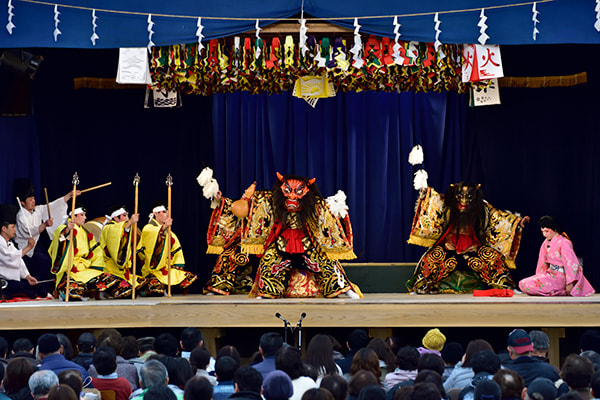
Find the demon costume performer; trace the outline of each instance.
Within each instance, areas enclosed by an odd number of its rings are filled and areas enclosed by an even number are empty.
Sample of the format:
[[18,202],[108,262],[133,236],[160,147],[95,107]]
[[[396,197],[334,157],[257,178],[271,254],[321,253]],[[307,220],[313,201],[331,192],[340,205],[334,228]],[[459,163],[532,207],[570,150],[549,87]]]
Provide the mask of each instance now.
[[[102,292],[107,291],[112,292],[112,288],[118,288],[120,283],[121,279],[108,273],[103,272],[102,252],[92,233],[88,232],[83,226],[86,220],[86,209],[78,205],[66,223],[59,226],[55,231],[49,251],[52,261],[52,267],[51,272],[56,275],[56,290],[61,298],[65,298],[65,290],[67,283],[67,273],[71,264],[69,298],[78,300],[91,295],[92,291]],[[73,242],[69,240],[71,229]]]
[[506,211],[498,210],[483,200],[481,186],[469,183],[459,182],[449,186],[444,196],[429,187],[421,191],[408,243],[430,247],[421,258],[412,277],[407,283],[408,290],[420,293],[452,293],[469,292],[475,289],[513,289],[515,285],[509,270],[516,267],[514,261],[519,248],[523,224],[528,221],[530,217],[521,217]]
[[[239,276],[249,271],[249,254],[258,255],[260,259],[250,296],[270,298],[319,296],[334,297],[344,293],[350,297],[357,298],[362,296],[358,287],[350,282],[338,260],[354,258],[351,226],[343,193],[323,199],[313,179],[292,175],[277,174],[277,179],[271,191],[255,191],[256,183],[247,188],[241,200],[235,201],[219,196],[208,229],[208,253],[219,254],[216,265],[204,291],[228,295],[239,288]],[[343,196],[344,204],[338,208],[340,198],[335,196]]]

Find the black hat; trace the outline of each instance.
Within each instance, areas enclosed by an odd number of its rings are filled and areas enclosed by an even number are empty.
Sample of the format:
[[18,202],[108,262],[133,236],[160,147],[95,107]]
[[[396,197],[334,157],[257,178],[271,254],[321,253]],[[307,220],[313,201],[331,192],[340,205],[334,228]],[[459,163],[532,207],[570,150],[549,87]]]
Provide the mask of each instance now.
[[38,347],[39,353],[44,354],[49,354],[54,353],[60,349],[60,344],[56,335],[55,334],[47,333],[39,337],[38,342]]
[[94,335],[89,332],[85,332],[80,335],[78,339],[78,345],[87,344],[95,346],[96,344],[96,339]]
[[0,204],[0,224],[16,224],[17,207],[11,204]]
[[27,178],[16,178],[13,183],[13,192],[15,197],[19,197],[20,201],[25,201],[26,198],[34,196],[35,194],[33,182]]

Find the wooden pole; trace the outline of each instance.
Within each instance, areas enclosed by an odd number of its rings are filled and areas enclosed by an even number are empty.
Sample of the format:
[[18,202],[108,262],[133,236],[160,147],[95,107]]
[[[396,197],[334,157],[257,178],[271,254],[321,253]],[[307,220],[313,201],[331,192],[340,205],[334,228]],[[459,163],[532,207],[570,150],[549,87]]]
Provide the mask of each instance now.
[[112,183],[113,182],[108,182],[106,183],[92,187],[85,189],[81,190],[80,193],[83,193],[97,189],[107,186],[111,185]]
[[51,213],[49,203],[47,188],[44,188],[45,197],[47,208],[48,215],[48,219],[52,218],[51,217]]
[[[168,256],[167,260],[168,282],[168,297],[171,297],[171,265],[172,261],[171,248],[171,239],[172,235],[171,230],[171,225],[167,229],[167,233],[166,237],[167,243],[167,256]],[[167,204],[168,208],[167,213],[168,211],[168,218],[171,219],[171,187],[173,183],[170,173],[167,178],[166,183],[168,190],[168,200]]]
[[[131,299],[135,301],[135,287],[137,284],[136,273],[137,251],[137,222],[134,222],[131,231],[132,236],[133,234],[133,247],[132,245],[133,257],[131,267],[132,274],[131,281],[131,285],[132,289],[131,294]],[[138,213],[138,187],[140,183],[140,175],[136,173],[133,179],[133,186],[135,186],[135,196],[133,209],[133,213],[136,214]]]
[[[132,300],[136,299],[135,298],[136,290],[137,279],[136,281],[136,272],[137,250],[137,221],[133,225],[131,230],[133,238],[133,242],[132,249],[133,253],[132,260],[132,283]],[[138,188],[140,180],[139,174],[137,172],[133,180],[134,190],[134,214],[138,214]]]
[[[70,275],[72,268],[74,255],[73,236],[74,227],[70,230],[68,244],[69,248],[68,253],[68,261],[67,278],[65,290],[65,302],[69,302]],[[76,206],[77,188],[78,183],[79,185],[79,177],[76,171],[72,178],[73,187],[72,198],[71,217],[73,220],[75,216],[74,214]]]

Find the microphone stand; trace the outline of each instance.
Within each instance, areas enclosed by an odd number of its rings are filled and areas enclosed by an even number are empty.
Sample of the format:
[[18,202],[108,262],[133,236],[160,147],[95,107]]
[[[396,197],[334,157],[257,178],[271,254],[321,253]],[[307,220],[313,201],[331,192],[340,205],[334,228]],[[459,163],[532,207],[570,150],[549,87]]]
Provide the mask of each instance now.
[[297,323],[296,328],[297,330],[298,328],[298,350],[301,351],[302,341],[302,324],[301,326],[302,320],[306,317],[306,313],[304,312],[303,312],[300,317],[300,318]]
[[299,335],[298,340],[299,340],[298,345],[298,350],[301,350],[302,330],[302,320],[306,317],[306,313],[303,312],[295,327],[292,327],[289,321],[284,318],[280,313],[275,313],[275,317],[283,321],[284,323],[284,342],[288,344],[288,329],[293,335],[295,332],[298,328]]

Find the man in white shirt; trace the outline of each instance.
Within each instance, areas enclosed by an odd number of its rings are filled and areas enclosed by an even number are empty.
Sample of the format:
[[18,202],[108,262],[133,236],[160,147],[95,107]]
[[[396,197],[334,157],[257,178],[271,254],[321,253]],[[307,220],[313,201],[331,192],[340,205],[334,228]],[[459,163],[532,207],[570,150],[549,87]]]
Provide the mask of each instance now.
[[37,279],[30,274],[23,260],[23,255],[32,249],[35,244],[35,240],[31,237],[23,250],[19,250],[11,240],[16,235],[16,216],[17,210],[15,206],[11,205],[0,205],[0,286],[1,294],[4,299],[10,299],[20,295],[25,295],[31,298],[42,297],[47,297],[47,291],[39,285]]

